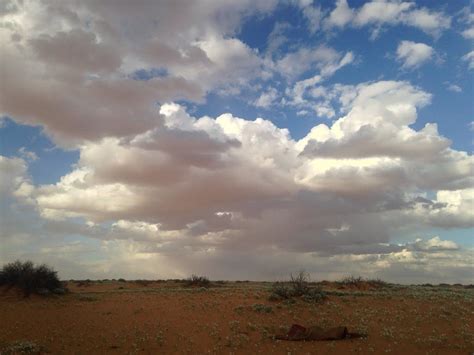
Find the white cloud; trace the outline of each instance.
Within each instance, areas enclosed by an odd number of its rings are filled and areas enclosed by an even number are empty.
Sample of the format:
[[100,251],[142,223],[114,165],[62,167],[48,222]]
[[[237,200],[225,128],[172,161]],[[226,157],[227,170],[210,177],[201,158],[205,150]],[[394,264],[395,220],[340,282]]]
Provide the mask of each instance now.
[[[368,244],[353,246],[347,243],[350,239],[336,249],[321,248],[317,252],[289,251],[283,248],[278,233],[267,241],[279,244],[279,248],[260,246],[256,249],[231,241],[230,237],[240,237],[235,232],[244,217],[234,213],[218,213],[204,221],[188,224],[184,229],[170,230],[158,223],[123,219],[115,221],[110,227],[90,223],[84,224],[69,220],[61,221],[38,220],[30,209],[22,209],[20,213],[12,214],[12,208],[20,208],[15,203],[2,209],[0,236],[2,246],[1,263],[19,258],[48,263],[57,269],[61,278],[162,278],[186,278],[191,270],[207,275],[214,279],[257,279],[274,280],[287,278],[289,271],[303,268],[310,272],[313,279],[335,279],[346,276],[349,266],[353,273],[371,277],[381,277],[389,282],[469,282],[471,273],[466,271],[471,269],[472,250],[463,248],[452,241],[436,237],[420,239],[403,245],[387,244]],[[1,200],[4,204],[27,179],[25,162],[18,158],[7,158],[1,157],[0,168],[3,195]],[[339,239],[356,227],[352,221],[339,224],[326,224],[332,239]],[[285,226],[286,220],[279,223],[277,218],[274,232]],[[457,204],[458,198],[453,195],[445,199]],[[76,235],[72,243],[63,238],[68,235]]]
[[348,6],[347,0],[338,0],[336,4],[336,8],[331,12],[329,16],[325,21],[325,27],[343,27],[347,24],[353,20],[354,14],[353,10]]
[[322,81],[323,81],[323,77],[320,75],[316,75],[312,77],[307,79],[296,82],[292,90],[288,91],[292,97],[292,102],[295,104],[302,104],[306,102],[306,101],[303,97],[307,89],[314,86]]
[[[472,165],[472,158],[465,153],[453,151],[448,148],[450,141],[438,134],[436,124],[428,124],[417,132],[410,127],[417,119],[417,108],[422,107],[430,102],[430,95],[404,82],[384,81],[361,85],[349,91],[356,94],[349,98],[342,94],[340,99],[347,114],[334,122],[331,128],[323,124],[315,126],[306,137],[297,143],[303,155],[313,158],[307,164],[306,176],[302,177],[304,182],[312,186],[344,192],[358,189],[361,193],[366,193],[373,188],[383,189],[388,186],[404,186],[404,189],[416,186],[421,189],[463,189],[469,187],[471,179],[466,175]],[[353,177],[360,174],[366,176],[357,183]],[[437,164],[426,163],[436,156]],[[339,166],[342,158],[345,162],[344,167]]]
[[370,24],[384,24],[382,23],[394,24],[400,21],[400,16],[405,12],[413,7],[414,3],[402,2],[376,1],[366,2],[358,11],[354,19],[355,26],[362,26]]
[[[209,71],[204,71],[204,76],[200,71],[192,74],[196,75],[195,80],[199,82],[206,82],[212,86],[218,87],[225,86],[230,83],[234,85],[244,84],[250,81],[250,78],[254,78],[260,75],[263,63],[256,53],[245,44],[239,40],[234,38],[229,39],[219,38],[212,38],[198,42],[199,47],[204,51],[213,64],[213,68]],[[228,68],[232,68],[231,72]]]
[[[470,173],[473,163],[470,155],[450,149],[448,140],[439,135],[435,124],[428,124],[418,132],[409,126],[416,122],[418,108],[429,103],[430,95],[404,82],[374,82],[355,87],[339,96],[346,114],[330,126],[318,125],[301,141],[293,140],[286,129],[280,129],[268,120],[260,119],[249,121],[226,114],[213,119],[208,117],[194,118],[176,103],[162,106],[163,123],[146,132],[127,139],[110,138],[82,145],[77,168],[56,184],[38,187],[30,194],[43,217],[56,220],[82,216],[92,222],[127,220],[138,224],[121,222],[116,226],[148,231],[139,238],[161,240],[162,233],[171,232],[170,237],[160,248],[147,246],[147,250],[173,250],[186,246],[198,250],[244,250],[248,248],[276,248],[285,251],[349,252],[358,245],[371,249],[376,244],[390,242],[390,231],[408,222],[422,229],[432,226],[463,227],[471,225],[472,217],[464,212],[470,198],[467,189],[473,181]],[[440,191],[435,202],[418,202],[412,197],[425,190]],[[330,231],[337,231],[337,238],[329,239]],[[371,145],[363,144],[369,138]]]
[[402,22],[407,25],[419,28],[423,31],[436,37],[440,35],[444,30],[448,29],[451,25],[451,18],[443,13],[439,12],[431,11],[425,8],[416,9],[405,14],[406,15],[402,18]]
[[271,56],[275,52],[284,44],[288,42],[288,38],[285,35],[285,31],[292,27],[286,22],[276,22],[272,31],[268,36],[267,41],[267,54]]
[[368,26],[372,27],[371,39],[376,38],[383,26],[405,25],[415,27],[433,36],[437,37],[445,30],[451,27],[451,18],[442,12],[438,12],[423,8],[417,8],[413,2],[409,2],[382,0],[375,0],[367,2],[357,9],[349,7],[346,0],[338,0],[335,8],[324,21],[325,28],[342,28],[350,24],[356,27]]
[[474,69],[474,51],[470,51],[461,58],[464,61],[468,63],[469,70],[470,69]]
[[[92,2],[85,4],[66,4],[47,1],[43,2],[27,1],[21,3],[6,15],[9,25],[0,34],[2,45],[3,91],[0,113],[23,123],[42,126],[55,141],[67,147],[76,147],[84,140],[97,140],[109,136],[124,136],[145,131],[153,127],[156,117],[156,104],[179,99],[202,101],[208,91],[235,92],[255,79],[265,75],[263,59],[253,50],[234,36],[243,18],[252,14],[263,14],[273,10],[277,2],[244,0],[237,2],[196,2],[192,4],[151,3],[145,2],[131,6],[127,4],[115,5]],[[148,80],[135,80],[137,70],[149,75]]]
[[448,240],[443,240],[438,236],[432,238],[425,241],[421,239],[417,239],[414,243],[410,244],[411,249],[425,251],[430,251],[453,250],[458,250],[459,246],[455,242]]
[[459,21],[464,25],[468,27],[467,28],[461,32],[462,36],[467,39],[474,39],[474,15],[471,10],[471,6],[465,6],[460,12],[461,16]]
[[276,61],[275,67],[276,71],[287,77],[290,81],[296,79],[310,70],[319,70],[322,75],[329,76],[333,74],[340,67],[349,63],[353,60],[353,56],[351,52],[347,52],[344,57],[343,55],[332,48],[325,46],[320,46],[313,49],[304,47],[294,52],[286,54],[284,57]]
[[38,159],[38,157],[36,153],[32,151],[27,150],[25,147],[21,147],[18,151],[19,156],[26,160],[30,161],[34,161]]
[[[28,175],[28,166],[36,157],[25,148],[19,149],[17,158],[0,157],[0,172],[2,260],[19,257],[55,263],[69,277],[186,277],[192,269],[217,278],[243,277],[246,273],[254,278],[286,277],[289,270],[304,268],[323,278],[344,276],[348,269],[399,280],[407,280],[406,270],[436,279],[465,277],[467,250],[441,235],[397,246],[391,241],[401,228],[410,228],[414,235],[428,236],[431,228],[472,228],[472,155],[450,148],[450,141],[439,134],[435,123],[415,128],[419,108],[429,104],[432,95],[406,82],[382,81],[356,85],[326,84],[336,71],[355,61],[353,52],[341,52],[326,45],[297,49],[285,36],[291,25],[279,23],[269,37],[267,53],[258,53],[236,37],[245,18],[274,10],[276,2],[243,0],[218,2],[143,2],[139,4],[91,2],[85,4],[26,1],[2,10],[10,25],[1,30],[3,78],[1,113],[19,122],[41,126],[57,143],[79,150],[80,160],[55,184],[34,185]],[[214,117],[195,117],[175,100],[199,102],[210,92],[224,95],[238,92],[250,87],[256,107],[268,107],[277,102],[294,106],[300,115],[318,115],[335,119],[315,126],[302,140],[292,138],[289,131],[263,118],[249,120],[227,113]],[[449,17],[408,3],[380,1],[367,3],[358,9],[350,9],[345,1],[339,0],[323,27],[370,26],[375,33],[387,25],[408,24],[436,36],[449,26]],[[321,26],[321,9],[310,0],[298,2],[312,32]],[[417,50],[401,55],[411,68],[427,60]],[[289,54],[279,51],[285,43],[291,48]],[[273,76],[279,83],[264,83]],[[286,83],[286,92],[276,91]]]
[[275,101],[278,97],[278,92],[275,88],[271,88],[264,92],[259,96],[259,97],[254,103],[254,105],[258,107],[267,108],[271,106]]
[[423,220],[431,225],[444,228],[451,228],[455,226],[469,226],[474,218],[474,213],[471,207],[474,202],[474,190],[467,185],[467,188],[456,190],[441,190],[437,191],[435,200],[419,199],[414,205],[412,218],[419,220]]
[[303,16],[305,17],[308,22],[308,29],[311,34],[313,34],[320,29],[322,17],[323,17],[323,13],[320,6],[314,6],[309,3],[310,4],[303,4],[302,9]]
[[20,188],[22,184],[27,183],[27,164],[23,159],[19,158],[9,158],[0,156],[0,172],[1,176],[0,183],[0,193],[3,199],[7,196],[12,194]]
[[[32,206],[43,218],[34,231],[17,233],[23,228],[33,226],[13,221],[0,234],[9,255],[56,262],[69,275],[88,275],[142,277],[156,275],[185,277],[192,268],[217,278],[241,278],[248,266],[256,279],[285,277],[288,271],[304,267],[316,277],[333,278],[344,276],[348,266],[366,276],[375,275],[390,280],[411,282],[424,278],[463,280],[464,261],[469,252],[451,241],[433,237],[398,246],[391,243],[392,234],[402,226],[421,231],[434,227],[445,228],[473,227],[471,179],[472,159],[467,154],[451,150],[432,124],[417,132],[407,127],[416,121],[416,109],[429,103],[430,95],[404,82],[367,83],[339,93],[345,114],[330,126],[318,125],[301,141],[292,140],[288,132],[263,119],[249,121],[225,114],[213,119],[208,117],[194,118],[176,103],[161,106],[162,120],[151,130],[125,139],[109,138],[81,145],[80,159],[74,171],[64,176],[57,184],[34,187],[27,181],[25,160],[3,158],[7,194]],[[374,151],[362,150],[355,139],[363,127],[373,126]],[[69,233],[82,236],[88,240],[79,246],[57,241],[59,237]],[[19,242],[29,243],[43,234],[50,237],[32,243],[40,249],[29,255]],[[316,142],[324,143],[333,140],[335,145],[324,157],[322,148],[307,150]],[[87,245],[97,245],[101,258],[99,262],[92,262],[84,257],[91,251]],[[436,199],[419,198],[419,191],[437,191]],[[68,261],[57,256],[59,249],[71,257]],[[167,265],[157,269],[151,265],[157,262]],[[383,135],[392,128],[392,137]],[[90,223],[75,222],[81,217]]]
[[[292,270],[304,269],[309,272],[313,280],[329,279],[333,280],[348,276],[348,269],[353,274],[382,279],[390,282],[413,283],[431,283],[452,282],[469,283],[471,279],[473,250],[459,247],[452,241],[434,237],[407,243],[403,245],[385,244],[376,245],[370,253],[346,253],[333,255],[320,253],[297,253],[278,250],[219,250],[212,246],[196,250],[185,244],[178,250],[169,247],[181,236],[156,237],[158,227],[142,222],[121,220],[110,231],[114,233],[112,239],[102,240],[96,237],[83,237],[81,241],[65,242],[51,237],[51,228],[47,238],[41,238],[42,233],[17,235],[15,239],[5,239],[0,230],[3,250],[0,256],[0,262],[9,261],[8,257],[13,258],[29,259],[39,263],[46,262],[59,271],[59,276],[64,279],[105,278],[115,278],[124,277],[128,279],[185,278],[192,272],[206,275],[213,279],[285,280]],[[94,261],[87,257],[92,253],[97,257]],[[201,238],[196,238],[196,243],[202,243]]]
[[[12,218],[2,237],[7,241],[10,255],[19,255],[14,240],[31,240],[25,235],[76,234],[97,240],[109,261],[97,264],[78,260],[89,273],[105,275],[117,264],[150,266],[150,261],[165,260],[185,249],[188,257],[161,272],[174,275],[184,273],[205,258],[203,270],[212,270],[211,263],[220,263],[230,250],[235,255],[257,249],[273,264],[276,254],[304,256],[307,269],[315,265],[306,256],[317,253],[319,262],[327,261],[330,255],[338,255],[334,268],[346,266],[352,255],[363,255],[382,271],[399,267],[410,267],[420,258],[427,259],[433,250],[414,250],[380,246],[390,243],[393,232],[406,225],[421,231],[432,227],[449,228],[467,228],[472,226],[472,216],[468,207],[472,198],[467,188],[472,185],[472,159],[468,154],[450,149],[448,140],[438,134],[436,124],[428,124],[418,131],[410,127],[417,120],[417,109],[429,104],[431,95],[405,82],[383,81],[351,86],[322,87],[319,83],[352,58],[325,48],[318,56],[328,59],[319,64],[320,74],[295,84],[304,100],[324,98],[339,101],[343,114],[330,126],[318,125],[303,139],[295,141],[287,131],[262,118],[250,121],[226,113],[216,118],[191,116],[181,105],[162,104],[148,127],[121,137],[107,137],[90,141],[81,141],[79,161],[74,170],[53,185],[33,186],[26,177],[26,160],[4,160],[16,173],[1,180],[9,181],[6,190],[10,199],[21,201],[37,213],[35,218],[49,220],[49,225],[40,224],[19,239],[17,230],[25,225]],[[89,249],[62,243],[60,250],[79,255]],[[437,192],[437,199],[420,201],[414,197],[425,190]],[[41,255],[50,255],[55,250],[52,241],[41,241]],[[259,261],[249,256],[249,264],[258,268]],[[70,270],[76,268],[62,260],[55,259]],[[234,275],[230,269],[225,269],[225,278]],[[81,218],[90,223],[77,225]],[[315,111],[326,109],[321,104]]]
[[423,43],[417,43],[410,41],[403,40],[399,44],[397,50],[397,59],[403,63],[403,67],[409,69],[418,67],[430,60],[431,60],[434,54],[434,49],[431,47]]
[[450,83],[447,83],[447,88],[448,90],[453,92],[460,93],[463,91],[461,87],[458,85]]
[[462,32],[462,36],[466,38],[467,39],[474,39],[474,27],[472,27],[467,29],[463,31]]
[[348,52],[343,55],[340,53],[335,54],[333,59],[322,66],[321,65],[319,74],[313,76],[306,79],[297,81],[292,88],[287,88],[286,93],[288,99],[285,104],[295,106],[301,109],[310,109],[315,112],[320,116],[332,117],[336,114],[331,106],[330,101],[334,96],[332,93],[327,92],[321,84],[338,70],[354,61],[354,56],[352,52]]

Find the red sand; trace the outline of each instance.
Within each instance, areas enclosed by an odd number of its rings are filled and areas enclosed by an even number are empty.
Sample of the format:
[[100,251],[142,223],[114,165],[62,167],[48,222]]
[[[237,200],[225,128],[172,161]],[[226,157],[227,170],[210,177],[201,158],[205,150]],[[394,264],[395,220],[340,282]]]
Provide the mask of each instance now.
[[[78,286],[76,282],[69,282],[70,293],[64,296],[23,298],[14,292],[4,290],[0,292],[0,348],[4,354],[17,342],[31,342],[42,348],[42,352],[70,354],[137,353],[160,354],[184,353],[197,354],[213,353],[224,354],[346,354],[354,352],[364,354],[467,354],[474,351],[473,331],[474,309],[474,290],[461,287],[399,287],[373,289],[363,286],[363,291],[353,288],[340,291],[333,283],[324,283],[324,289],[329,292],[329,298],[321,303],[313,304],[298,299],[294,304],[268,301],[270,283],[228,283],[208,289],[188,288],[177,282],[152,282],[146,286],[135,282],[111,282],[94,282],[87,286]],[[291,342],[274,340],[270,336],[293,323],[326,327],[345,325],[351,331],[366,332],[369,338],[338,341],[310,342]],[[271,312],[260,311],[256,304],[271,305]]]

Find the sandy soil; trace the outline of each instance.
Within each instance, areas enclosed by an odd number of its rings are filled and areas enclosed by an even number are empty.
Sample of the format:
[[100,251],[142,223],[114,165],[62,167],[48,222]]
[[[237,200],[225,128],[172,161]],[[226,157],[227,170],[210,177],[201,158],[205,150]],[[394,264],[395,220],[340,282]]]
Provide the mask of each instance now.
[[[122,354],[137,353],[160,354],[210,354],[339,354],[357,353],[366,354],[468,354],[474,351],[473,323],[474,319],[474,289],[460,286],[429,287],[415,286],[404,287],[395,285],[381,288],[360,287],[350,288],[327,282],[322,285],[330,296],[321,303],[309,303],[299,299],[294,303],[283,301],[272,302],[268,300],[271,283],[225,282],[209,289],[190,288],[176,281],[142,283],[134,282],[105,281],[88,283],[68,282],[70,293],[64,296],[32,297],[24,298],[11,290],[0,290],[0,349],[5,353],[21,350],[44,353],[81,354]],[[326,327],[345,325],[349,330],[367,333],[368,338],[339,341],[309,342],[292,342],[275,340],[271,337],[282,327],[288,327],[293,323]]]

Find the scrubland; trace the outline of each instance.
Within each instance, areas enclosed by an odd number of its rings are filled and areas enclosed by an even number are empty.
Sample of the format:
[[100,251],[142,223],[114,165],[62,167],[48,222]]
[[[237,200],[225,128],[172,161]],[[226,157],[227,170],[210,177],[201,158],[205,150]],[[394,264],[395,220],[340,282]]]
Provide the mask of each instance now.
[[[473,323],[474,319],[474,288],[463,285],[423,285],[409,286],[389,284],[379,280],[365,280],[358,278],[349,278],[336,282],[303,282],[302,292],[295,292],[295,283],[209,281],[205,277],[185,280],[131,281],[120,280],[69,281],[64,284],[65,294],[32,294],[27,297],[15,287],[3,286],[0,292],[0,350],[2,354],[24,353],[95,354],[186,354],[346,354],[351,353],[372,354],[467,354],[474,351]],[[351,331],[367,334],[364,338],[333,341],[294,342],[274,339],[274,335],[295,323],[306,326],[317,325],[324,328],[343,325]]]

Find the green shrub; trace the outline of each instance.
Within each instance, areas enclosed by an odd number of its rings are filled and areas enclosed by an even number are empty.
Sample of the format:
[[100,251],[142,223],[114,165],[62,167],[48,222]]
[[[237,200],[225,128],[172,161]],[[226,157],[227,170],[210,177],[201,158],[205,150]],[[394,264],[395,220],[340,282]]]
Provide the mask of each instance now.
[[28,296],[33,293],[42,294],[54,293],[59,294],[65,293],[65,289],[57,276],[57,272],[45,264],[36,266],[30,261],[22,262],[17,260],[17,261],[4,265],[0,273],[0,286],[17,287],[22,290],[25,296]]
[[322,289],[318,288],[310,288],[302,297],[304,301],[317,303],[321,302],[327,298],[327,294]]
[[288,299],[292,297],[292,294],[290,289],[288,286],[281,282],[277,282],[272,285],[272,287],[270,296],[270,300],[275,301],[275,300]]

